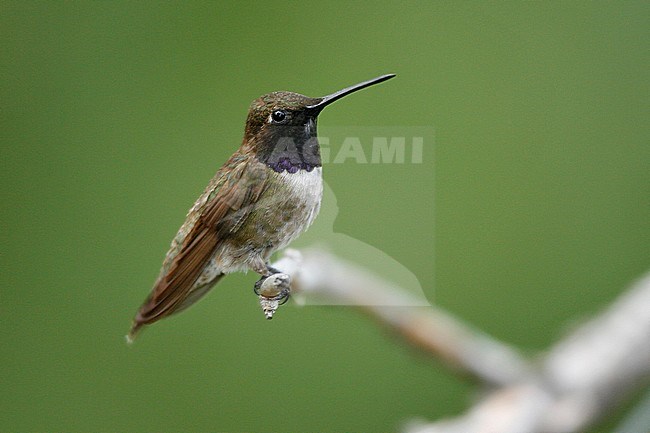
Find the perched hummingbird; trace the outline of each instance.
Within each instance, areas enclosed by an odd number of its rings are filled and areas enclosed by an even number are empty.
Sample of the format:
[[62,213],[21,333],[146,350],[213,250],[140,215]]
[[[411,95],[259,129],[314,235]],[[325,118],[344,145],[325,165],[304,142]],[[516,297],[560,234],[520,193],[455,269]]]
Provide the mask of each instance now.
[[[283,91],[270,93],[253,101],[249,109],[242,145],[218,171],[205,190],[189,211],[185,220],[172,242],[152,291],[135,316],[128,340],[132,341],[141,328],[189,307],[204,295],[227,273],[252,270],[261,275],[259,283],[278,271],[269,266],[268,261],[273,252],[286,246],[310,226],[319,211],[322,193],[322,168],[316,128],[318,114],[329,104],[353,92],[392,78],[395,74],[388,74],[349,87],[324,97],[312,98],[300,94]],[[281,296],[286,298],[289,292],[285,290]]]

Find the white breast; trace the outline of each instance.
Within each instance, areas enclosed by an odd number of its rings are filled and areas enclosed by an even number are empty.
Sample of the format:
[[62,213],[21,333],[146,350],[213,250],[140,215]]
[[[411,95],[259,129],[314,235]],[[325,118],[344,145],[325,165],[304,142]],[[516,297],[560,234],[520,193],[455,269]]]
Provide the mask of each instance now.
[[284,201],[288,208],[293,208],[292,213],[290,218],[283,218],[283,225],[280,231],[285,234],[278,238],[278,243],[275,248],[283,248],[295,239],[309,227],[315,219],[320,209],[323,188],[322,181],[322,167],[317,167],[310,171],[300,170],[295,173],[282,172],[276,175],[282,178],[283,186]]
[[282,172],[280,175],[285,181],[288,188],[289,200],[302,201],[305,206],[305,210],[307,214],[305,219],[306,223],[301,231],[304,231],[313,221],[319,212],[323,189],[322,182],[322,167],[315,167],[312,171],[308,172],[304,170],[300,170],[295,173]]

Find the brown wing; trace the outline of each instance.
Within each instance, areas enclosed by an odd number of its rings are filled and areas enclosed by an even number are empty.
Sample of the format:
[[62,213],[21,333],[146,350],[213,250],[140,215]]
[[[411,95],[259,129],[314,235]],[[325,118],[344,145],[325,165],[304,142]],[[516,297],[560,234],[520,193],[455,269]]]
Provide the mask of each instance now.
[[172,314],[183,306],[183,302],[187,300],[204,268],[221,242],[246,218],[266,187],[266,167],[255,160],[242,161],[234,156],[218,174],[216,193],[207,191],[209,197],[196,222],[184,240],[180,250],[173,259],[165,274],[160,277],[136,316],[130,334],[131,339],[143,325],[150,324]]

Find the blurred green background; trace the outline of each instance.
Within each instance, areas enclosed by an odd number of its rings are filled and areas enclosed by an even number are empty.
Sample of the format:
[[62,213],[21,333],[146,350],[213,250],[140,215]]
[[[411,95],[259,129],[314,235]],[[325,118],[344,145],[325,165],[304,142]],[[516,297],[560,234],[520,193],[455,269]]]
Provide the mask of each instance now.
[[384,73],[397,72],[398,78],[345,99],[322,113],[320,127],[422,126],[435,128],[435,142],[427,140],[421,165],[328,164],[323,171],[340,207],[334,230],[376,247],[409,268],[435,303],[532,355],[544,349],[580,320],[601,309],[650,266],[649,21],[649,2],[377,2],[362,4],[314,2],[232,5],[208,2],[0,2],[0,113],[2,220],[0,431],[6,432],[393,431],[411,417],[436,418],[460,413],[475,395],[476,386],[406,346],[348,307],[286,307],[272,323],[264,320],[251,290],[255,275],[235,275],[224,280],[207,299],[181,315],[152,326],[132,348],[122,340],[134,312],[148,292],[171,239],[190,206],[219,166],[239,146],[249,101],[275,89],[317,96]]

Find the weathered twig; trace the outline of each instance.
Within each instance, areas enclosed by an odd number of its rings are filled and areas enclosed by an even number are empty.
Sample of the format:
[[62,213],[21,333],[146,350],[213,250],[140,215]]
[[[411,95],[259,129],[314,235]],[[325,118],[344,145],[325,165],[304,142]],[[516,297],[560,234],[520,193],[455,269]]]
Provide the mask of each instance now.
[[650,378],[650,275],[646,275],[604,312],[572,333],[553,347],[537,373],[524,382],[498,390],[488,396],[463,416],[452,420],[420,425],[412,425],[406,430],[410,433],[458,433],[491,432],[564,433],[581,431],[601,418]]
[[281,260],[272,265],[291,275],[293,280],[292,289],[295,295],[323,298],[334,304],[351,305],[361,309],[385,325],[396,330],[411,343],[431,353],[456,368],[469,373],[488,383],[500,385],[517,381],[526,376],[530,368],[514,349],[465,324],[439,308],[433,307],[403,307],[403,305],[413,305],[419,303],[408,299],[410,295],[396,286],[358,267],[319,250],[305,251],[302,257],[296,250],[289,250]]
[[472,433],[476,432],[523,433],[562,433],[577,432],[594,423],[650,377],[650,274],[642,279],[605,311],[555,345],[535,369],[512,348],[467,325],[439,308],[391,307],[391,305],[410,305],[408,294],[398,287],[360,268],[321,251],[308,251],[303,254],[290,250],[273,266],[292,276],[292,293],[303,296],[325,298],[336,304],[352,305],[366,312],[383,324],[396,330],[411,343],[488,383],[501,386],[480,401],[464,415],[454,419],[429,424],[413,423],[406,427],[407,433]]

